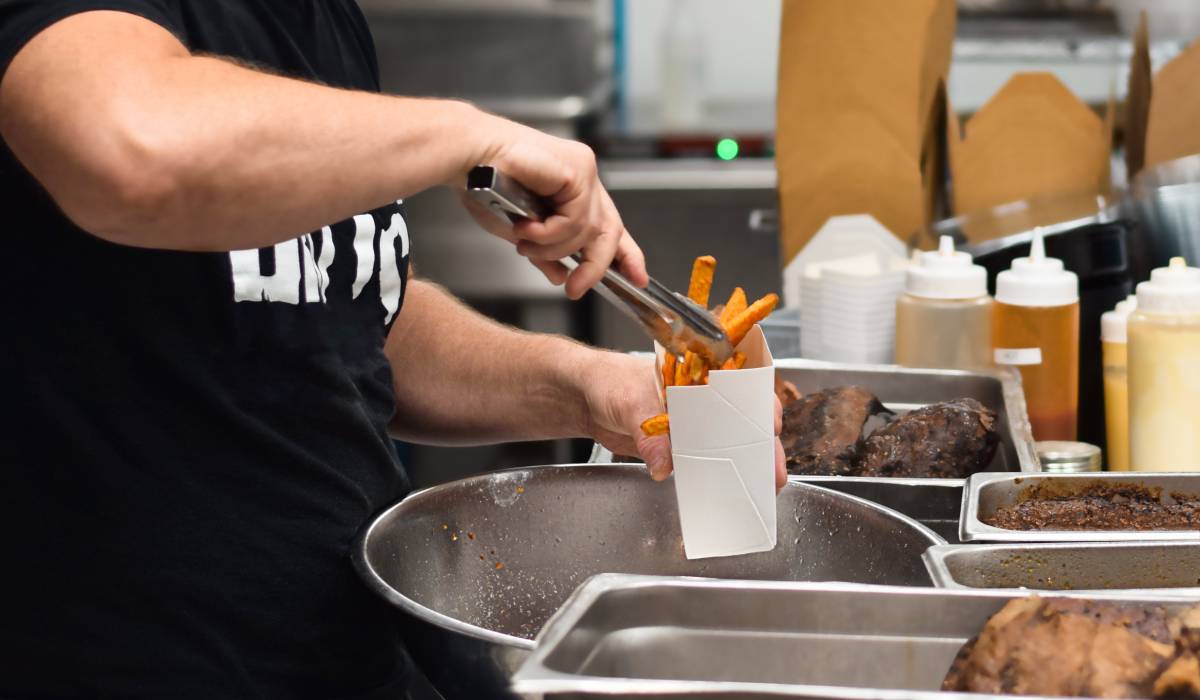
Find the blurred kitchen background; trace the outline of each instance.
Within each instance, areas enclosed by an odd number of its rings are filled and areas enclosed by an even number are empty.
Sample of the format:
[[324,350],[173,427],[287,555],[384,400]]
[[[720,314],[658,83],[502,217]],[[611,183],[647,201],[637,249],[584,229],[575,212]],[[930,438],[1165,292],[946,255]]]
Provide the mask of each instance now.
[[[629,228],[645,250],[651,273],[673,288],[685,287],[693,256],[714,254],[719,262],[714,298],[724,298],[737,282],[753,297],[780,290],[773,140],[781,0],[360,0],[375,35],[385,91],[401,94],[465,98],[495,112],[555,134],[584,140],[596,149],[604,179]],[[1157,67],[1180,52],[1190,38],[1200,35],[1200,0],[961,0],[948,90],[950,102],[963,114],[977,109],[1017,71],[1052,71],[1079,97],[1100,110],[1111,96],[1123,98],[1138,10],[1151,6],[1151,61]],[[590,296],[572,304],[504,243],[481,232],[462,211],[453,192],[438,189],[408,201],[417,273],[440,283],[489,316],[531,330],[565,333],[588,342],[625,351],[647,349],[647,341],[630,323]],[[586,460],[590,445],[582,440],[463,449],[404,446],[404,456],[417,485],[426,485],[509,466]],[[1114,178],[1123,178],[1124,167],[1113,167]]]

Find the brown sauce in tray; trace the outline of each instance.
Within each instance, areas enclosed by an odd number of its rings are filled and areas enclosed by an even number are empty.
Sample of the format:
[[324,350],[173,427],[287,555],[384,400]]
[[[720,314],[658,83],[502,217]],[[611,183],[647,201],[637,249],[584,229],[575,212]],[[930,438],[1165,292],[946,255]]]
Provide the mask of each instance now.
[[1130,483],[1116,483],[1097,481],[1070,484],[1062,482],[1047,481],[1024,488],[1015,504],[1003,506],[980,519],[986,524],[1008,530],[1200,530],[1200,495],[1173,493],[1164,499],[1161,490]]

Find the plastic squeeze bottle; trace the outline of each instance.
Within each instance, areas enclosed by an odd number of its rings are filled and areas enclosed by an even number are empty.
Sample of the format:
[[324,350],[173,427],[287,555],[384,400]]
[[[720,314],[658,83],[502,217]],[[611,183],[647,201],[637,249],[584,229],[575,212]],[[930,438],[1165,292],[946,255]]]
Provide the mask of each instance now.
[[1150,280],[1137,286],[1137,308],[1128,321],[1130,441],[1131,468],[1138,471],[1200,471],[1200,413],[1196,407],[1200,397],[1200,269],[1188,267],[1182,258],[1173,258],[1168,267],[1154,270]]
[[1136,296],[1132,295],[1118,303],[1114,309],[1103,314],[1101,318],[1101,330],[1108,469],[1112,471],[1129,471],[1129,424],[1127,368],[1127,326],[1128,318],[1136,308]]
[[987,293],[987,274],[984,268],[974,264],[969,253],[955,251],[952,236],[941,236],[938,251],[920,253],[906,274],[905,293],[898,298],[896,309],[896,362],[902,366],[929,368],[969,369],[990,366],[992,361],[992,300]]
[[1042,235],[1035,232],[1029,257],[1014,259],[1011,269],[998,274],[993,331],[995,348],[994,357],[996,364],[1016,366],[1020,370],[1034,438],[1039,441],[1054,440],[1075,441],[1077,433],[1079,370],[1079,300],[1077,275],[1066,270],[1061,260],[1046,257]]

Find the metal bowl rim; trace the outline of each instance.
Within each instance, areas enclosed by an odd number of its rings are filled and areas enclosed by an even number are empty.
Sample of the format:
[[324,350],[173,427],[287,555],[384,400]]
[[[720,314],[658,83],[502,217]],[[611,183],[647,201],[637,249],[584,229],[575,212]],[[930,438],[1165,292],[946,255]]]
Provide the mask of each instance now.
[[[445,491],[462,488],[470,483],[486,481],[496,475],[537,470],[558,470],[582,467],[615,469],[621,471],[644,471],[644,465],[613,463],[606,464],[584,463],[569,463],[511,468],[465,478],[414,491],[374,516],[358,535],[352,548],[352,560],[358,574],[372,590],[389,602],[422,621],[485,642],[530,650],[534,649],[535,641],[490,630],[447,616],[417,602],[387,584],[367,559],[367,544],[377,526],[395,512],[405,507],[412,501]],[[789,479],[786,486],[794,486],[811,489],[841,499],[852,501],[889,516],[909,527],[928,541],[928,546],[945,545],[946,540],[918,521],[900,512],[866,499],[819,486]],[[680,576],[667,578],[710,580],[735,580]]]

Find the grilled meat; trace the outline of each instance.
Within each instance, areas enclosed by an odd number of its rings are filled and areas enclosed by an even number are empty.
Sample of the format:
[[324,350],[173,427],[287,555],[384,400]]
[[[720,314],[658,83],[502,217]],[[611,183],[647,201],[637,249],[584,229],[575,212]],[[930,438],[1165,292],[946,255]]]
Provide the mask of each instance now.
[[998,443],[998,437],[995,428],[996,414],[975,400],[967,398],[923,407],[900,417],[876,431],[864,440],[856,465],[859,476],[963,478],[986,468],[994,456]]
[[1200,608],[1192,608],[1175,615],[1161,606],[1068,599],[1045,599],[1034,596],[1010,602],[987,621],[980,635],[962,647],[943,683],[942,690],[996,694],[1126,698],[1195,698],[1200,687],[1200,664],[1197,660]]
[[824,475],[845,475],[853,473],[859,445],[863,437],[870,432],[868,424],[882,423],[894,416],[868,391],[860,387],[848,386],[829,389],[803,397],[790,404],[784,411],[781,439],[787,459],[788,469],[794,473]]
[[997,450],[996,414],[973,399],[963,399],[926,406],[899,417],[884,407],[872,393],[860,387],[848,386],[829,389],[798,399],[784,409],[782,438],[789,472],[796,474],[819,475],[906,477],[964,477],[987,468]]

